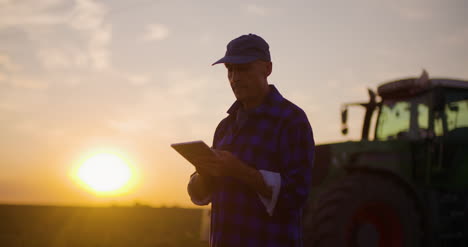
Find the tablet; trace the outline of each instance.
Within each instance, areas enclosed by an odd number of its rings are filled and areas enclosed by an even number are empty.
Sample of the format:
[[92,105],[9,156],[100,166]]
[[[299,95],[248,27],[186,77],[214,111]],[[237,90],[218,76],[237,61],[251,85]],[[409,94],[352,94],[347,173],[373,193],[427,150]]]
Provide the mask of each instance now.
[[173,148],[187,160],[194,165],[196,165],[194,162],[194,158],[201,157],[199,156],[204,156],[215,155],[215,153],[211,150],[209,146],[202,141],[198,140],[199,141],[195,141],[178,143],[171,144],[172,149]]

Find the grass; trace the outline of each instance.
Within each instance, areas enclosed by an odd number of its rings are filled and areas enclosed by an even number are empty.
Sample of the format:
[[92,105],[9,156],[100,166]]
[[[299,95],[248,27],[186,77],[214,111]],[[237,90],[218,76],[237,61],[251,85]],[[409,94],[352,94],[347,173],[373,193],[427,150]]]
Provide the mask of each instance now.
[[199,240],[200,233],[201,209],[170,208],[132,207],[68,207],[46,206],[0,205],[0,246],[5,247],[101,247],[128,247],[132,246],[149,247],[208,246],[208,243]]

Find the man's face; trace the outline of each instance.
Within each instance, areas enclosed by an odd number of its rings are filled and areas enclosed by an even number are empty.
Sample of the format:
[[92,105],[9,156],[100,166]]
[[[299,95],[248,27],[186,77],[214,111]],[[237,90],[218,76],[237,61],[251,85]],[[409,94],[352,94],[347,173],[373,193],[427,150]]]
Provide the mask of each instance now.
[[237,64],[225,63],[228,73],[228,78],[232,89],[237,99],[238,100],[244,103],[251,101],[254,101],[260,97],[261,98],[268,89],[268,83],[266,78],[271,72],[271,62],[266,62],[258,60],[253,62],[245,64]]

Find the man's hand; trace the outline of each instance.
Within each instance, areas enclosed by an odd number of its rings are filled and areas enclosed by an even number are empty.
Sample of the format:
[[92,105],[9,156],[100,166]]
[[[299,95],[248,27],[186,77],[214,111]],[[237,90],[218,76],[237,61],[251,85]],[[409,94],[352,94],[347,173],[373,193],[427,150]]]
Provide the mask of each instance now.
[[245,164],[231,153],[227,151],[217,150],[213,149],[216,155],[215,157],[209,156],[199,157],[196,162],[198,164],[196,167],[197,171],[200,175],[221,176],[231,176],[235,177],[237,174],[241,166],[245,166]]
[[231,153],[227,151],[217,150],[213,150],[217,156],[203,157],[198,158],[196,163],[198,164],[196,167],[200,175],[219,176],[229,176],[238,179],[244,183],[250,186],[259,193],[267,198],[271,198],[272,194],[272,189],[266,185],[260,172],[246,164]]

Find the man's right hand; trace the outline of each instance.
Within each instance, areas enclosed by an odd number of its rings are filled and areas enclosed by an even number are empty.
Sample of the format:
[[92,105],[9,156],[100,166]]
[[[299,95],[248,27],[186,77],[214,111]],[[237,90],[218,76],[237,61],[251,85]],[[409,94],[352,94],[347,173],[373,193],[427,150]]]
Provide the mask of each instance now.
[[191,181],[189,185],[189,186],[196,197],[201,198],[202,198],[210,194],[212,190],[211,186],[212,186],[211,180],[211,176],[207,175],[206,172],[202,171],[202,169],[197,168],[197,173],[196,173],[191,177]]

